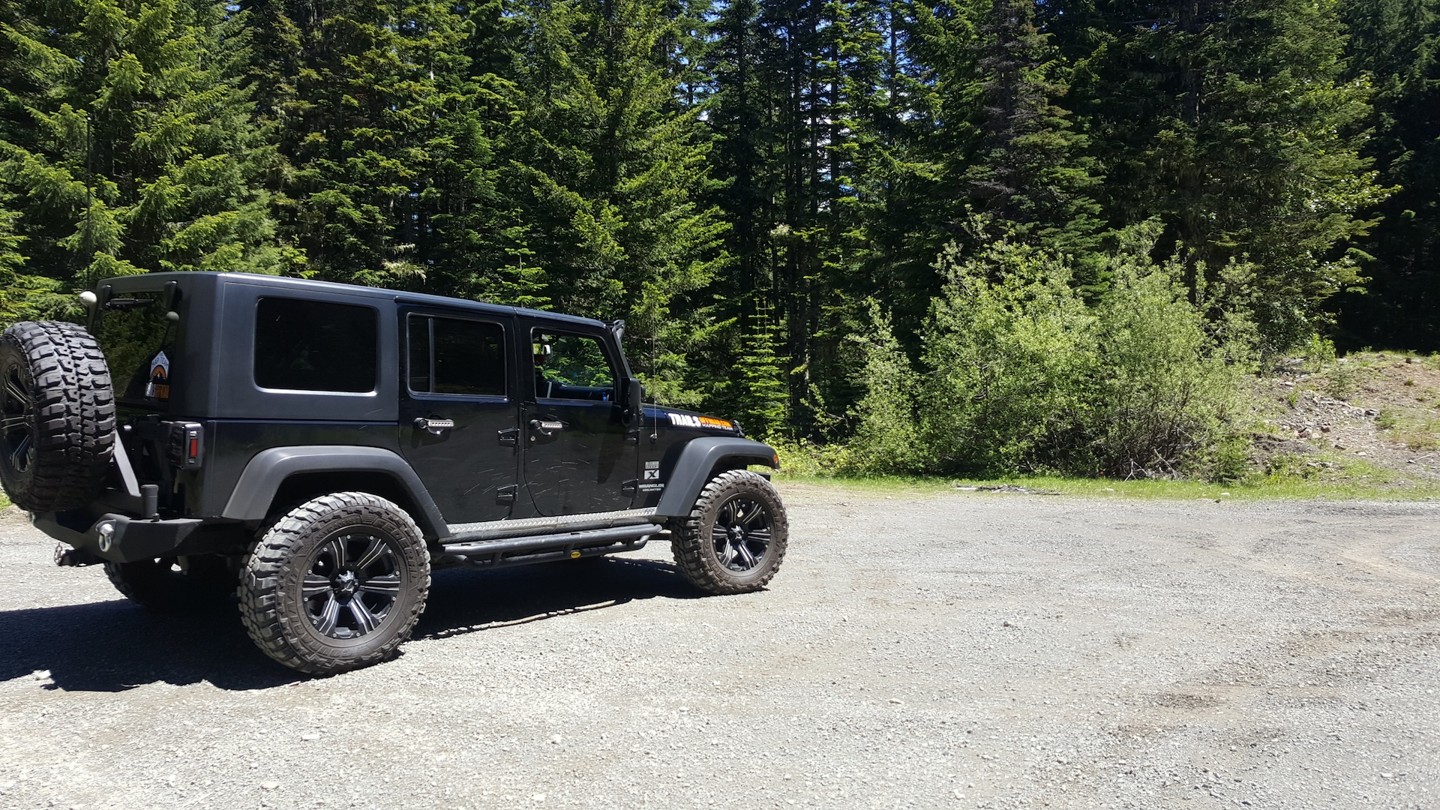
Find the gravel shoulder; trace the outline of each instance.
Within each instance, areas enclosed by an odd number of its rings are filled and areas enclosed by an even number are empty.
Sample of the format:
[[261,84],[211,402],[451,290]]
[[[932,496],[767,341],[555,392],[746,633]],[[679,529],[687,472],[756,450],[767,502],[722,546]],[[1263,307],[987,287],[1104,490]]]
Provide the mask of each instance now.
[[250,644],[230,603],[164,618],[119,600],[98,568],[58,569],[50,561],[52,544],[11,513],[0,528],[0,807],[450,807],[1240,807],[1434,807],[1440,794],[1440,504],[1123,502],[986,493],[879,494],[794,482],[781,487],[791,514],[791,553],[767,592],[697,599],[674,570],[664,544],[593,566],[437,571],[428,611],[397,661],[331,678],[307,681],[272,663]]

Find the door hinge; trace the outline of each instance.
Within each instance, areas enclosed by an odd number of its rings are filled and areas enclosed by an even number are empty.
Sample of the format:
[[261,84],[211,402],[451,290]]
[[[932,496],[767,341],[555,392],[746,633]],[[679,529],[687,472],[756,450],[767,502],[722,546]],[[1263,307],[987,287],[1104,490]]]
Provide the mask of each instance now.
[[513,447],[517,446],[520,433],[519,428],[511,428],[497,431],[499,445]]
[[512,504],[515,502],[518,489],[518,485],[507,485],[509,486],[500,487],[497,491],[496,504]]
[[633,495],[638,491],[639,484],[638,480],[628,480],[621,485],[622,494]]

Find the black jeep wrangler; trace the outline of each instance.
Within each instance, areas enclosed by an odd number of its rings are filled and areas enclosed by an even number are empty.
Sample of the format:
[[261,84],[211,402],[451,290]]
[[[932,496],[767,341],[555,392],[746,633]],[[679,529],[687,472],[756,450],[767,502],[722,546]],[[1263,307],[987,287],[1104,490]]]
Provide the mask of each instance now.
[[641,548],[650,539],[670,540],[679,570],[702,591],[724,595],[761,589],[774,575],[786,551],[787,519],[776,490],[751,465],[778,467],[776,453],[726,420],[646,404],[620,347],[624,324],[396,291],[245,274],[161,273],[111,279],[81,297],[90,311],[89,329],[65,322],[17,322],[0,337],[3,410],[0,432],[0,478],[8,495],[42,531],[61,541],[56,560],[63,565],[101,563],[121,594],[156,607],[199,580],[233,583],[248,634],[271,658],[308,674],[334,673],[383,661],[408,637],[426,602],[432,564],[492,566],[589,558]]

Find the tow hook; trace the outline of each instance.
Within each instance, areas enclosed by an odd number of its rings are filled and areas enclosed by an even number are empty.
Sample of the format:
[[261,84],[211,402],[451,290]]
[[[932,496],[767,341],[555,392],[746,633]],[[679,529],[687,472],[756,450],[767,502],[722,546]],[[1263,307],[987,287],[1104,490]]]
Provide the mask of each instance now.
[[115,523],[108,521],[102,523],[97,527],[98,543],[101,553],[108,553],[112,547],[115,530]]
[[83,549],[73,548],[62,543],[57,545],[54,554],[55,565],[62,567],[76,567],[92,565],[102,563],[103,560],[87,550]]

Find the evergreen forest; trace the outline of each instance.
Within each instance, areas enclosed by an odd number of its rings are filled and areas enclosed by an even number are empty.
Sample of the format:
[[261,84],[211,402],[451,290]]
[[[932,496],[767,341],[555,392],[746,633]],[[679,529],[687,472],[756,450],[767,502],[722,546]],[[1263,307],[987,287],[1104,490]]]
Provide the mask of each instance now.
[[1440,349],[1440,0],[230,0],[3,0],[0,4],[0,321],[78,316],[75,293],[108,276],[161,271],[247,271],[356,283],[627,320],[627,349],[653,400],[738,417],[749,435],[833,449],[834,465],[859,473],[1056,471],[1108,475],[1231,475],[1245,452],[1236,380],[1301,347]]

